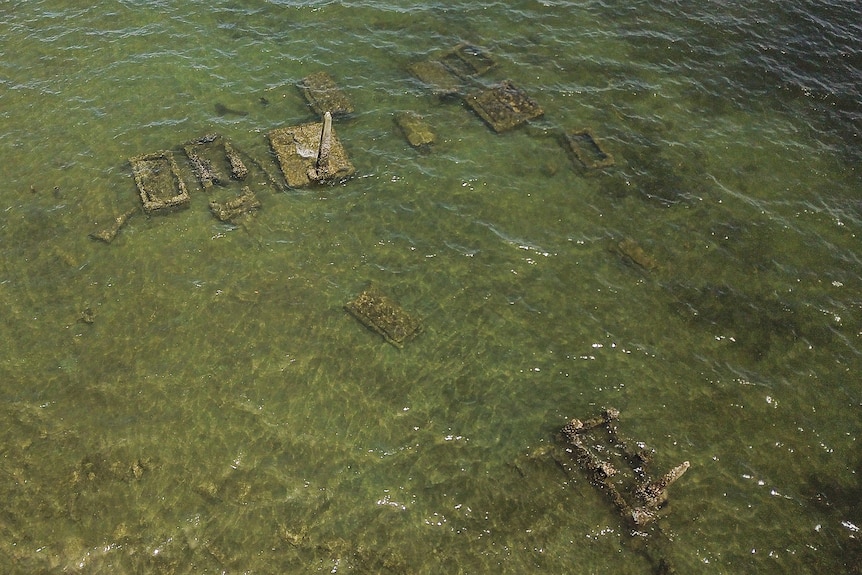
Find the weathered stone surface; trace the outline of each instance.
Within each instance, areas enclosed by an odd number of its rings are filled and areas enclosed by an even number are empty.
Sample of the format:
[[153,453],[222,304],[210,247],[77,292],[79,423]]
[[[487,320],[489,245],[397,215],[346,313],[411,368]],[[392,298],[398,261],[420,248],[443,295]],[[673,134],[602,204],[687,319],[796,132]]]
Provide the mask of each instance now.
[[267,135],[271,146],[276,155],[284,176],[289,186],[293,188],[305,187],[315,181],[332,181],[346,178],[355,173],[355,169],[348,159],[346,151],[338,139],[334,127],[331,131],[329,159],[326,177],[321,180],[309,177],[316,174],[317,166],[324,123],[316,122],[272,130]]
[[543,109],[523,91],[509,81],[504,81],[500,85],[471,93],[465,97],[466,103],[498,133],[509,130],[543,114]]
[[416,335],[421,331],[421,325],[419,321],[408,314],[396,303],[373,286],[360,293],[354,300],[345,304],[345,309],[367,327],[381,335],[386,341],[399,348],[403,347],[404,343]]
[[176,162],[170,150],[132,157],[130,161],[144,210],[147,214],[168,212],[174,210],[188,207],[190,198],[186,185],[180,176]]
[[422,116],[412,111],[403,111],[396,114],[395,119],[397,124],[404,134],[411,146],[416,147],[428,147],[436,141],[436,136],[429,125],[425,121]]
[[577,161],[587,169],[599,169],[608,167],[614,165],[615,161],[613,155],[607,151],[601,141],[595,137],[591,129],[586,128],[576,131],[570,132],[565,135],[565,139],[568,146]]
[[301,88],[305,98],[318,115],[323,116],[325,112],[330,111],[334,116],[353,113],[354,108],[352,103],[336,84],[328,73],[321,71],[306,76],[301,83]]

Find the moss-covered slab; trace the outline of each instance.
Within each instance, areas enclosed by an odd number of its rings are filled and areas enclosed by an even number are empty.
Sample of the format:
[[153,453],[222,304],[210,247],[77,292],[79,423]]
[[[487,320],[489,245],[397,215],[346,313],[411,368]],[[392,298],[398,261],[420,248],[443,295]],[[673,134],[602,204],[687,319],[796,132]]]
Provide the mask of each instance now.
[[328,167],[324,178],[320,176],[317,163],[320,151],[324,126],[324,122],[317,122],[280,128],[270,131],[267,136],[278,161],[286,181],[291,188],[305,187],[315,182],[334,181],[345,179],[355,173],[355,169],[349,160],[346,151],[336,136],[334,126],[331,130],[329,141]]
[[428,60],[412,64],[409,68],[410,72],[425,84],[430,87],[434,94],[442,97],[457,95],[461,89],[461,80],[456,76],[441,62],[437,60]]
[[420,322],[402,309],[398,304],[385,295],[375,287],[371,286],[345,305],[345,309],[355,317],[364,325],[382,336],[386,341],[399,348],[403,347],[404,343],[418,334],[421,330]]
[[411,146],[418,148],[427,148],[436,141],[436,136],[430,126],[421,115],[412,111],[403,111],[396,114],[395,119],[396,122]]
[[582,129],[566,133],[565,138],[566,143],[574,157],[581,165],[588,169],[599,169],[608,167],[614,165],[615,161],[613,155],[607,151],[602,142],[596,137],[590,128]]
[[510,130],[530,120],[540,116],[544,113],[543,109],[522,90],[514,85],[511,81],[505,81],[497,86],[477,91],[470,94],[465,98],[466,103],[493,129],[498,133]]
[[354,112],[353,104],[336,84],[328,73],[321,71],[306,76],[302,81],[300,86],[304,96],[311,107],[321,118],[327,110],[334,116],[350,114]]
[[467,79],[484,74],[493,68],[496,65],[490,55],[477,46],[467,43],[462,43],[457,45],[442,56],[440,60],[450,71],[461,78]]
[[175,159],[170,151],[160,151],[155,153],[140,155],[129,159],[137,186],[141,198],[144,211],[148,214],[169,212],[178,209],[187,208],[190,202],[190,197],[186,186],[179,173]]

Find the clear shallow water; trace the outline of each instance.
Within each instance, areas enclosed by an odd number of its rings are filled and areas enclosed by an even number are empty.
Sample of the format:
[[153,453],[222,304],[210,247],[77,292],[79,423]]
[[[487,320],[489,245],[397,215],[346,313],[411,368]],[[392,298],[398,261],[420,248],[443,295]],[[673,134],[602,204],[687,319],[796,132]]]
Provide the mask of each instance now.
[[[507,4],[279,3],[118,3],[76,10],[57,1],[3,4],[0,107],[3,174],[0,273],[3,512],[0,559],[7,573],[136,572],[650,573],[664,557],[682,573],[859,571],[860,293],[860,56],[854,3],[730,4],[520,2]],[[128,158],[218,131],[261,161],[270,159],[264,132],[313,118],[295,83],[323,68],[353,99],[358,113],[336,126],[359,175],[340,187],[261,194],[262,211],[244,227],[223,226],[210,215],[204,193],[195,189],[190,210],[162,217],[134,217],[109,247],[86,236],[137,201]],[[657,470],[689,459],[693,467],[673,489],[667,515],[648,539],[631,535],[605,499],[581,475],[568,476],[544,451],[567,418],[589,417],[608,404],[621,409],[623,431],[655,448]],[[458,101],[438,101],[406,69],[464,39],[488,49],[499,65],[483,81],[514,80],[544,107],[545,117],[509,134],[496,135]],[[425,333],[399,351],[359,325],[341,307],[371,280],[424,320]],[[586,125],[604,137],[618,164],[600,176],[580,174],[558,142],[560,131]],[[440,135],[432,154],[414,153],[392,123],[392,115],[403,108],[422,112]],[[649,274],[624,263],[609,247],[630,236],[661,264]],[[249,113],[219,117],[216,103]]]

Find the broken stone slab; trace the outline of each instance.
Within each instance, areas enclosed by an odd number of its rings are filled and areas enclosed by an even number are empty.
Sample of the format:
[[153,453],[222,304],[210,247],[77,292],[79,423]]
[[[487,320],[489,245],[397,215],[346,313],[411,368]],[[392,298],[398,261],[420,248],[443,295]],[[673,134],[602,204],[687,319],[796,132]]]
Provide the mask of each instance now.
[[396,114],[395,121],[407,139],[411,146],[418,148],[426,148],[436,141],[436,136],[428,124],[421,115],[412,111],[403,111]]
[[261,207],[261,204],[254,193],[248,186],[244,186],[240,195],[225,202],[210,201],[209,206],[211,211],[220,221],[233,223],[243,215],[250,214]]
[[354,108],[352,103],[336,84],[328,73],[321,71],[306,76],[301,83],[301,87],[304,97],[317,114],[322,117],[327,110],[336,116],[354,113]]
[[497,86],[480,90],[467,95],[464,101],[493,129],[499,133],[512,129],[530,120],[543,115],[543,109],[522,90],[514,85],[511,81],[505,81]]
[[463,79],[467,79],[484,74],[490,70],[495,66],[494,60],[482,49],[474,45],[467,43],[460,43],[444,54],[440,59],[443,64],[456,75]]
[[594,484],[607,494],[624,519],[630,521],[637,527],[648,524],[657,518],[659,509],[668,501],[667,489],[691,467],[688,460],[670,470],[657,480],[651,479],[647,469],[651,459],[651,452],[640,442],[633,443],[621,437],[617,428],[619,412],[610,407],[600,415],[584,422],[574,418],[562,428],[562,435],[572,455]]
[[614,165],[615,161],[613,155],[607,151],[602,142],[596,137],[590,128],[573,131],[565,134],[565,140],[571,152],[579,163],[586,168],[592,170],[605,168]]
[[442,62],[435,60],[428,60],[415,63],[409,66],[409,70],[420,80],[432,89],[434,94],[441,97],[452,96],[458,94],[461,89],[461,82]]
[[120,230],[132,216],[138,212],[140,208],[134,207],[121,214],[115,218],[111,225],[88,235],[93,239],[99,240],[109,244],[113,241]]
[[405,342],[417,335],[422,329],[419,321],[407,313],[395,302],[372,285],[358,295],[355,299],[344,305],[345,309],[365,326],[379,334],[388,342],[398,348],[402,348]]
[[154,153],[141,155],[131,158],[130,161],[145,213],[150,214],[167,212],[188,207],[190,198],[187,188],[179,173],[175,159],[171,151],[160,151]]
[[270,131],[267,136],[289,187],[294,188],[304,187],[316,182],[335,181],[344,179],[355,173],[355,169],[348,159],[346,151],[337,136],[334,128],[330,128],[329,141],[329,152],[324,173],[319,168],[320,151],[326,125],[325,121],[280,128]]

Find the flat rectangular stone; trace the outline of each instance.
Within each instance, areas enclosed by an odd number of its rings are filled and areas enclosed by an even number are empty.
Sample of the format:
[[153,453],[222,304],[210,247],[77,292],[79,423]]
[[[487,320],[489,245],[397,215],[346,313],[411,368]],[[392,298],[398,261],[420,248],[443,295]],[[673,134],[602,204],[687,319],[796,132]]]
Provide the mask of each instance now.
[[435,142],[436,137],[430,126],[425,121],[422,116],[415,112],[411,111],[403,111],[396,114],[395,118],[396,122],[412,147],[427,147]]
[[328,73],[322,71],[308,75],[302,80],[301,87],[304,96],[309,104],[321,118],[327,110],[334,116],[353,113],[354,107],[345,94],[341,91]]
[[385,340],[398,348],[402,348],[405,342],[418,334],[421,330],[420,322],[408,314],[395,302],[372,286],[361,293],[356,298],[345,305],[345,309],[355,317],[364,325],[382,336]]
[[615,161],[613,155],[607,151],[601,142],[594,135],[591,129],[586,128],[567,133],[565,137],[570,150],[574,156],[585,168],[592,169],[598,169],[608,167],[613,165]]
[[504,81],[498,86],[477,91],[470,94],[464,98],[467,104],[498,133],[509,130],[522,124],[529,120],[540,116],[544,113],[542,108],[524,92],[509,81]]
[[188,207],[190,198],[187,188],[179,173],[177,165],[172,153],[168,150],[141,155],[129,159],[142,202],[144,211],[148,214],[160,212],[167,212]]
[[[286,181],[291,188],[305,187],[316,181],[310,177],[309,172],[315,169],[324,122],[316,122],[275,129],[266,134],[277,158]],[[329,169],[326,181],[345,179],[355,173],[355,168],[348,159],[346,151],[336,135],[334,126],[331,133],[331,147],[329,159]]]

